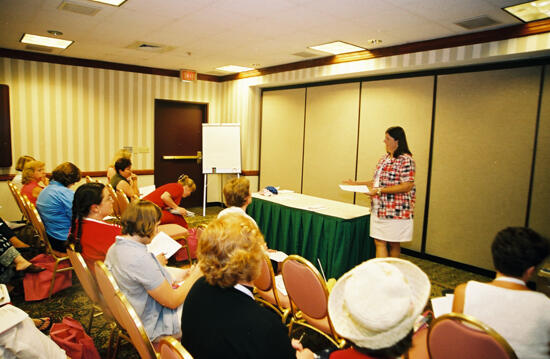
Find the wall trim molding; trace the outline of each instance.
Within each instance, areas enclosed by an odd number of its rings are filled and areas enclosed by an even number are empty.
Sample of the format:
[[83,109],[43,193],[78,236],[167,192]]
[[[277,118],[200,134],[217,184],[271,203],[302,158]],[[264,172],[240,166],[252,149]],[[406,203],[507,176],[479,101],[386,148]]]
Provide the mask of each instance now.
[[[345,54],[331,56],[262,68],[230,75],[219,76],[197,73],[197,80],[216,82],[224,82],[314,67],[385,57],[455,47],[522,37],[550,32],[550,19],[513,25],[501,28],[422,41]],[[39,53],[12,49],[0,48],[0,57],[19,59],[68,65],[89,67],[173,77],[179,78],[179,70],[173,70],[87,59]]]

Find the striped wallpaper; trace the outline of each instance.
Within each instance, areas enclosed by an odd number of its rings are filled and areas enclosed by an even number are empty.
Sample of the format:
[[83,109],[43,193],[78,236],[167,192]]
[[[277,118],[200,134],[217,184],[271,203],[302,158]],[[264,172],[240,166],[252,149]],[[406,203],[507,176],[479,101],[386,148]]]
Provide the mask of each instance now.
[[[164,99],[209,103],[209,121],[215,123],[241,122],[243,170],[257,170],[259,165],[261,96],[261,88],[338,79],[466,65],[476,63],[503,61],[513,59],[547,56],[550,48],[550,32],[520,38],[344,63],[290,71],[220,83],[201,81],[186,83],[172,77],[45,63],[0,57],[0,83],[10,86],[13,154],[15,161],[19,155],[30,154],[46,162],[48,171],[62,161],[73,161],[85,171],[104,170],[116,150],[123,146],[148,147],[150,152],[136,154],[134,168],[139,169],[153,169],[153,99]],[[3,168],[0,173],[14,173],[13,169]]]

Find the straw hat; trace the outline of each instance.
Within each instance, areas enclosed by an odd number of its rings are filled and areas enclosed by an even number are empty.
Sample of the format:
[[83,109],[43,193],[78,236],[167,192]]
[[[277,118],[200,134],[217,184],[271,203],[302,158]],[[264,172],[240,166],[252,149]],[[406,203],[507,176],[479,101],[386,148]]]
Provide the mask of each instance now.
[[377,258],[365,262],[357,266],[342,276],[337,282],[331,292],[328,302],[329,313],[335,329],[338,334],[359,346],[370,349],[382,349],[392,346],[402,339],[410,332],[417,317],[422,313],[430,294],[430,281],[426,274],[419,268],[411,262],[396,258]]

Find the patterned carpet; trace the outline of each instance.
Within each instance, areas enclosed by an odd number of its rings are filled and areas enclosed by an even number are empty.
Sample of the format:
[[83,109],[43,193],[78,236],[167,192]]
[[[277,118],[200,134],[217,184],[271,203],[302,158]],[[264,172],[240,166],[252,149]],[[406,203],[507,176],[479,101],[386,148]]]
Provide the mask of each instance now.
[[[51,299],[35,302],[25,302],[20,282],[11,294],[13,304],[28,312],[33,317],[51,316],[56,323],[66,316],[73,317],[81,322],[86,329],[91,308],[91,303],[82,288],[75,275],[73,275],[73,286],[53,295]],[[441,296],[444,290],[452,290],[460,283],[470,280],[489,281],[490,278],[482,276],[418,258],[403,255],[402,257],[415,263],[427,273],[432,283],[432,297]],[[107,357],[108,342],[110,333],[110,324],[104,320],[102,316],[94,318],[90,335],[94,340],[96,346],[102,358]],[[330,347],[329,342],[321,336],[310,330],[298,326],[293,330],[292,337],[299,338],[305,329],[306,334],[302,341],[303,345],[315,351]],[[205,217],[201,216],[203,208],[189,208],[198,215],[188,218],[188,223],[192,227],[211,221],[221,209],[220,207],[208,207]],[[140,358],[131,344],[121,340],[117,358]],[[17,234],[22,240],[28,239],[30,232],[26,229]],[[171,265],[178,265],[183,263],[171,263]]]

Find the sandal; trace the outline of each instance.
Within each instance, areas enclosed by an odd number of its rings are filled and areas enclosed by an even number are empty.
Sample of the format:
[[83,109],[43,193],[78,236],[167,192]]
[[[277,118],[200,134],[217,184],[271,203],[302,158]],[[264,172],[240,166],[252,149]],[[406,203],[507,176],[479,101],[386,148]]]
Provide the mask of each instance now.
[[35,322],[36,327],[42,332],[46,334],[47,334],[53,324],[53,322],[50,317],[44,317],[42,318],[33,318],[38,321],[40,321],[36,324]]

